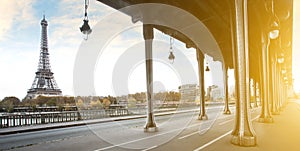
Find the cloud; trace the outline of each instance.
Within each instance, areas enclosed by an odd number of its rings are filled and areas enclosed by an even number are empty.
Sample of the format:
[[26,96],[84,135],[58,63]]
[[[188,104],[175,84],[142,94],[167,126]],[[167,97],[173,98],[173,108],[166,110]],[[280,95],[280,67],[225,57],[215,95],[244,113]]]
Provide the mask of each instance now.
[[4,40],[9,37],[9,34],[8,34],[11,29],[13,29],[14,24],[18,24],[18,30],[20,30],[33,24],[35,19],[34,18],[32,4],[36,1],[34,0],[11,0],[7,1],[1,1],[0,8],[1,19],[0,22],[0,41]]

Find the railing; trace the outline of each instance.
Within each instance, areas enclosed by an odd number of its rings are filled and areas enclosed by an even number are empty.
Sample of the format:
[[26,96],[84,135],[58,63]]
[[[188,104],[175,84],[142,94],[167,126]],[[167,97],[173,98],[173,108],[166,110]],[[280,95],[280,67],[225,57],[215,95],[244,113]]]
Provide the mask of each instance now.
[[83,110],[79,111],[80,115],[80,117],[79,118],[83,120],[92,119],[97,119],[111,117],[124,116],[132,114],[131,112],[130,112],[126,109],[107,109],[105,110]]
[[92,110],[70,111],[63,112],[39,113],[21,113],[15,114],[15,113],[0,115],[0,128],[13,127],[40,124],[57,123],[82,120],[93,119],[97,119],[109,117],[124,116],[132,114],[131,112],[130,112],[126,109],[105,109],[107,110],[101,109],[103,110]]

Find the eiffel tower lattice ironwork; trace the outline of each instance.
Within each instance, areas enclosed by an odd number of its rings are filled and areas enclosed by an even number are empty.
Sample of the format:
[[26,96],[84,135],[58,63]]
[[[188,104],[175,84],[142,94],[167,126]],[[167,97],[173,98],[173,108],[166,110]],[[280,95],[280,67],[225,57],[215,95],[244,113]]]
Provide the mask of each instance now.
[[31,87],[27,92],[27,94],[26,98],[30,99],[35,98],[40,95],[45,96],[58,96],[62,95],[62,92],[58,87],[54,78],[53,74],[54,74],[51,70],[50,62],[49,57],[48,47],[47,32],[47,28],[48,24],[46,20],[44,14],[41,24],[42,29],[41,30],[41,35],[40,54],[38,68],[34,81]]

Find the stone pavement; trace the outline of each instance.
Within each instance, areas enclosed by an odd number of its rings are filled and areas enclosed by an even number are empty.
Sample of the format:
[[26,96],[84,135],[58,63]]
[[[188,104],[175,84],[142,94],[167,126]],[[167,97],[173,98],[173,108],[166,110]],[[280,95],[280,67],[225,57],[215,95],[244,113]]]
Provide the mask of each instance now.
[[290,100],[285,107],[281,111],[280,115],[273,115],[274,123],[259,123],[256,118],[253,122],[253,126],[257,136],[257,146],[253,147],[244,147],[236,146],[230,143],[231,138],[230,134],[216,141],[201,150],[208,151],[300,151],[300,100]]

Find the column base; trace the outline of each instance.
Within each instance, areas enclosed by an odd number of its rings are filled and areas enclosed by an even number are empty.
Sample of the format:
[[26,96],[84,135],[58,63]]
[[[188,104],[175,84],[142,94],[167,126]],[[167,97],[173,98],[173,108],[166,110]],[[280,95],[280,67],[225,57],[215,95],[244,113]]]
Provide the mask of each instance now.
[[280,115],[280,112],[278,111],[274,111],[276,112],[272,112],[272,115]]
[[228,115],[232,113],[231,112],[228,108],[227,110],[224,110],[223,113],[224,114]]
[[154,116],[153,113],[148,113],[148,119],[145,126],[144,127],[144,132],[154,132],[158,131],[158,126],[157,128],[156,124],[154,120]]
[[146,125],[144,128],[144,132],[157,132],[158,131],[158,127],[154,126],[155,127],[150,127]]
[[208,120],[208,117],[205,113],[204,115],[200,115],[198,116],[198,120]]
[[258,122],[265,123],[273,123],[274,121],[272,117],[260,117],[258,120]]
[[279,108],[280,111],[284,111],[284,107],[286,106],[283,106]]
[[231,143],[235,145],[243,146],[248,147],[256,146],[256,136],[252,136],[238,135],[232,135]]

